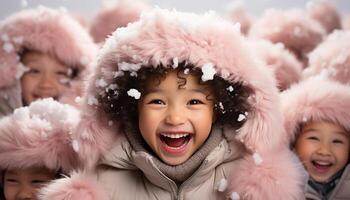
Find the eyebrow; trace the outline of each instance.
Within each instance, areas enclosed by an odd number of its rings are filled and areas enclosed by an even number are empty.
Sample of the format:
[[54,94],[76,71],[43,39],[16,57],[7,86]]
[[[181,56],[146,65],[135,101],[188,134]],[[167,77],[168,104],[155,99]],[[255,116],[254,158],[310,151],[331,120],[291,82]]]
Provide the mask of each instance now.
[[[153,89],[147,90],[146,89],[145,94],[156,93],[161,93],[165,91],[166,90],[155,88],[157,89]],[[207,95],[206,91],[203,89],[189,89],[190,92],[201,93],[205,95]]]

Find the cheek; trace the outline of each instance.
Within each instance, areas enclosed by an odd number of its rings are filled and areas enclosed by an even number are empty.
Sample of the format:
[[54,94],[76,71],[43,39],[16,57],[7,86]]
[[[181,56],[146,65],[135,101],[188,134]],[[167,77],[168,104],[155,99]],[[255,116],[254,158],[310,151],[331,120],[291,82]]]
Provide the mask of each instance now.
[[295,146],[295,149],[296,153],[301,160],[305,160],[309,158],[310,158],[311,155],[313,151],[313,145],[302,139],[300,140],[298,140]]
[[336,152],[336,154],[338,162],[340,162],[344,164],[346,164],[348,162],[349,156],[349,146],[347,146],[345,147],[339,148]]
[[4,195],[6,200],[14,200],[17,192],[17,187],[15,186],[9,186],[5,184],[4,187]]
[[160,120],[160,117],[158,113],[154,112],[149,112],[142,110],[140,111],[139,112],[139,127],[140,131],[144,138],[145,137],[151,137],[156,134],[155,133]]

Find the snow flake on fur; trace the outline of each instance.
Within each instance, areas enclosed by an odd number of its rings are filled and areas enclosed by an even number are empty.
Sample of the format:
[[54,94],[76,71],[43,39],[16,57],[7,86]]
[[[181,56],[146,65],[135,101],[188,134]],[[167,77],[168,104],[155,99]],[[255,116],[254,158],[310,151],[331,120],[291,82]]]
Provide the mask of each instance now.
[[243,114],[239,114],[237,121],[240,122],[246,119],[246,116]]
[[228,181],[226,179],[222,178],[219,182],[217,186],[217,190],[220,192],[222,192],[226,190],[228,185]]
[[201,78],[204,82],[209,80],[213,80],[214,76],[216,73],[216,71],[213,64],[211,63],[207,63],[202,66],[202,73],[203,73]]
[[127,94],[130,96],[136,98],[134,99],[139,99],[141,97],[141,93],[137,90],[135,89],[131,89],[129,90],[128,90]]
[[98,101],[94,96],[90,95],[87,97],[87,104],[93,106],[94,105],[98,105]]
[[125,71],[135,72],[139,70],[141,68],[142,64],[140,63],[136,64],[124,62],[118,64],[120,70]]
[[79,142],[77,140],[73,140],[72,143],[73,150],[76,152],[79,152]]
[[230,199],[233,200],[239,200],[240,198],[239,194],[236,192],[232,192],[230,196]]
[[101,78],[101,79],[96,80],[95,85],[97,86],[95,87],[99,87],[103,88],[107,86],[107,84],[105,80]]
[[5,42],[3,46],[3,50],[7,53],[10,53],[14,51],[14,47],[11,43],[7,42]]
[[262,156],[261,158],[260,154],[256,153],[253,154],[254,163],[257,165],[261,165],[261,164],[263,161]]

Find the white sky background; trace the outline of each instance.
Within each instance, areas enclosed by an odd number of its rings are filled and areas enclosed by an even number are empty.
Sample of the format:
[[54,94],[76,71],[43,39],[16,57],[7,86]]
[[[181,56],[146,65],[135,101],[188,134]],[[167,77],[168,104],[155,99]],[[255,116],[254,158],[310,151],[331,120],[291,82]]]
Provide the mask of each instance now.
[[[101,6],[103,2],[102,0],[0,0],[0,19],[2,19],[9,15],[22,9],[23,2],[28,4],[26,8],[30,8],[42,5],[55,8],[64,7],[69,11],[91,18]],[[232,0],[147,0],[153,5],[157,5],[161,7],[170,9],[175,8],[176,10],[183,11],[202,13],[208,10],[213,10],[219,13],[223,13],[225,6]],[[267,8],[280,8],[284,9],[293,8],[304,8],[307,1],[303,0],[240,0],[245,2],[245,7],[252,16],[259,16]],[[330,0],[334,3],[341,14],[350,14],[350,0]]]

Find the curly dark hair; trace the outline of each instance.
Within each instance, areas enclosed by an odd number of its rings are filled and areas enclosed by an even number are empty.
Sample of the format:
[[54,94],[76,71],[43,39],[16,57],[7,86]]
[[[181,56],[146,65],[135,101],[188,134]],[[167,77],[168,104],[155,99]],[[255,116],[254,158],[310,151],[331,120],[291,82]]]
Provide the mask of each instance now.
[[[168,71],[173,68],[160,65],[156,67],[150,66],[141,67],[141,69],[136,72],[123,71],[123,76],[116,77],[114,82],[112,83],[116,87],[107,88],[105,93],[99,96],[99,101],[101,104],[103,111],[108,114],[111,120],[121,122],[122,127],[128,126],[129,123],[134,129],[138,122],[138,100],[128,95],[127,93],[129,89],[133,88],[144,94],[147,81],[151,78],[159,84],[164,80]],[[206,81],[204,82],[199,78],[199,85],[207,84],[214,89],[212,95],[208,95],[206,99],[215,101],[214,103],[215,125],[228,125],[235,129],[239,129],[245,121],[245,117],[243,120],[237,120],[241,114],[242,115],[246,116],[250,110],[250,106],[247,101],[248,98],[251,93],[251,89],[246,86],[244,86],[242,82],[237,82],[233,84],[216,75],[215,74],[213,80]],[[202,73],[200,69],[184,62],[179,64],[176,70],[179,81],[178,82],[178,87],[181,88],[186,85],[186,81],[185,70],[196,77],[201,77]],[[214,98],[209,98],[213,95]]]

